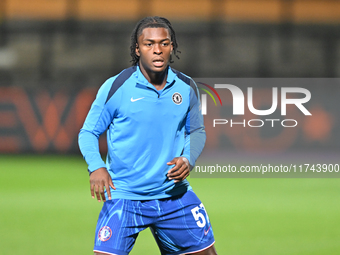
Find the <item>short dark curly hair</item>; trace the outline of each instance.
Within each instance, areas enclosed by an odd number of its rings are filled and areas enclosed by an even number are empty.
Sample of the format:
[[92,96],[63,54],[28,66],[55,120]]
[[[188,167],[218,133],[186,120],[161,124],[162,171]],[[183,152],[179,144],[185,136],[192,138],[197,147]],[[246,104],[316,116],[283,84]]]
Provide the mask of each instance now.
[[[176,49],[178,48],[178,44],[176,38],[175,32],[170,22],[165,18],[157,16],[151,16],[153,17],[148,17],[144,18],[137,23],[136,26],[133,31],[131,37],[130,54],[132,58],[131,62],[133,66],[137,65],[139,61],[139,56],[137,56],[135,52],[136,46],[138,42],[138,38],[142,33],[143,29],[148,27],[155,28],[161,27],[166,28],[169,32],[173,46],[173,52],[175,56],[179,59],[177,52],[179,53],[181,52]],[[170,63],[174,63],[173,62],[170,55]]]

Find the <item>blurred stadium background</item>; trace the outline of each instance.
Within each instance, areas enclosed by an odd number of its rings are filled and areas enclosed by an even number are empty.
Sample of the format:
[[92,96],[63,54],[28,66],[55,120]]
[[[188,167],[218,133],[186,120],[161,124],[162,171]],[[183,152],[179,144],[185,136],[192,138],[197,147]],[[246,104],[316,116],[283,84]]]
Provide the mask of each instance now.
[[[338,78],[340,74],[340,0],[134,0],[0,0],[0,237],[1,251],[5,254],[91,254],[95,221],[100,207],[89,197],[88,176],[77,146],[77,135],[98,88],[107,78],[130,66],[129,48],[131,30],[140,18],[151,15],[165,16],[173,23],[179,42],[180,60],[175,59],[173,67],[193,77],[288,78]],[[208,209],[215,231],[219,254],[340,254],[339,179],[190,179],[192,185]],[[339,105],[340,89],[333,85],[332,89],[313,88],[312,101],[309,105],[314,119],[305,119],[290,135],[277,133],[268,137],[245,129],[237,133],[219,127],[218,131],[207,128],[208,141],[201,163],[212,158],[217,148],[222,148],[231,154],[224,155],[226,161],[237,158],[242,164],[244,152],[253,152],[255,148],[261,148],[261,157],[273,157],[274,150],[281,159],[281,155],[293,152],[312,152],[313,157],[332,155],[336,160],[339,152]],[[132,254],[159,254],[150,234],[143,232]],[[101,149],[105,154],[105,138],[101,139]]]

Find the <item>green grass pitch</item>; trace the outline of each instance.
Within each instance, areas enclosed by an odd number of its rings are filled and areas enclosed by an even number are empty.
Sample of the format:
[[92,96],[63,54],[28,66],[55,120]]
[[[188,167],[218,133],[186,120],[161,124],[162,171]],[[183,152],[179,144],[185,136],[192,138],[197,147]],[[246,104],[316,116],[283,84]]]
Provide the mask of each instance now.
[[[340,179],[201,179],[191,178],[190,182],[194,190],[205,205],[212,223],[216,241],[216,247],[219,254],[256,255],[295,255],[321,255],[340,254]],[[1,254],[32,254],[36,255],[85,254],[92,254],[94,231],[101,204],[91,198],[86,164],[80,156],[19,156],[1,155],[0,160],[0,244]],[[150,254],[160,254],[149,230],[141,232],[131,255]]]

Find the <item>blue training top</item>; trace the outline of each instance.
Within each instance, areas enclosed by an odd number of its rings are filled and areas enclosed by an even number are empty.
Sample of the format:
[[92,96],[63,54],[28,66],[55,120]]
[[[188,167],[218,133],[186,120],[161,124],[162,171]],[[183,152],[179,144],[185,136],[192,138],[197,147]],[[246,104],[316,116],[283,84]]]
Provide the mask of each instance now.
[[[197,87],[191,78],[169,67],[166,84],[163,90],[157,91],[155,87],[147,81],[138,66],[133,66],[110,78],[101,86],[88,114],[83,127],[79,134],[79,147],[88,165],[88,171],[92,172],[101,167],[106,167],[113,180],[116,190],[111,189],[112,198],[121,198],[133,200],[140,200],[159,199],[173,196],[183,193],[191,188],[187,180],[176,183],[166,177],[167,173],[174,165],[168,167],[167,163],[176,157],[182,156],[188,159],[192,168],[203,149],[206,138]],[[107,129],[107,136],[108,152],[106,165],[103,161],[99,151],[98,138]]]

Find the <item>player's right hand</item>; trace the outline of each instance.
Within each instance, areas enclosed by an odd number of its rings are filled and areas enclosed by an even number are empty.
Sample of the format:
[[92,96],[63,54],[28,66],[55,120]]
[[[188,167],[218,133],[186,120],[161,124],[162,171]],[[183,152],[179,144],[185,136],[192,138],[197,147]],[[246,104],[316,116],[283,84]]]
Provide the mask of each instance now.
[[106,168],[99,168],[90,174],[90,180],[91,194],[92,198],[95,198],[95,194],[98,201],[99,202],[103,201],[104,203],[106,200],[104,189],[104,186],[107,192],[108,198],[110,200],[111,200],[111,196],[110,187],[114,189],[115,190],[116,189],[112,181],[112,179]]

